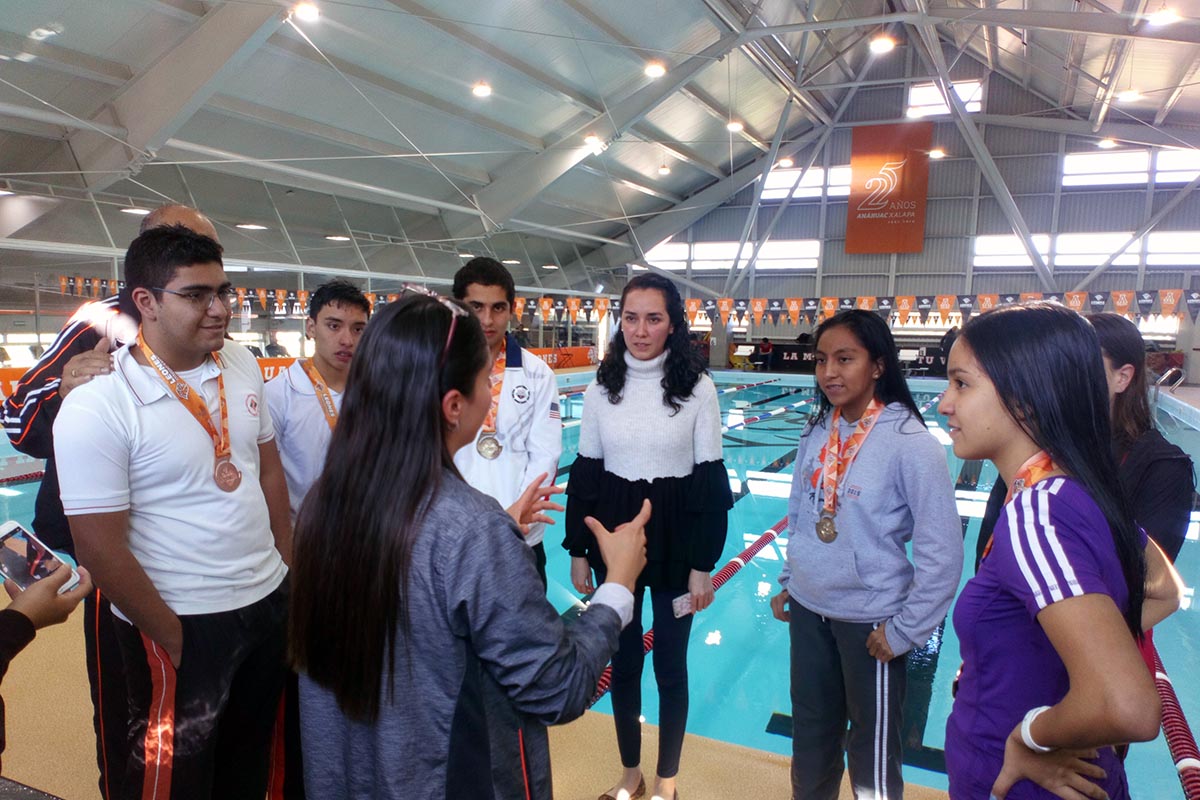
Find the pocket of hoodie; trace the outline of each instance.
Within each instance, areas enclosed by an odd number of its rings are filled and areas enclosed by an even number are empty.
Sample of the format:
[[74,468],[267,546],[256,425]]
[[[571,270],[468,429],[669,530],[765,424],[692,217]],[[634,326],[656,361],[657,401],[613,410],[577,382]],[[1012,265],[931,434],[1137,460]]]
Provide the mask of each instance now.
[[802,575],[805,585],[820,589],[825,592],[870,591],[869,587],[862,580],[857,567],[854,549],[847,540],[842,539],[828,544],[817,541],[813,532],[807,532],[814,540],[797,560],[801,562],[799,570],[793,570]]

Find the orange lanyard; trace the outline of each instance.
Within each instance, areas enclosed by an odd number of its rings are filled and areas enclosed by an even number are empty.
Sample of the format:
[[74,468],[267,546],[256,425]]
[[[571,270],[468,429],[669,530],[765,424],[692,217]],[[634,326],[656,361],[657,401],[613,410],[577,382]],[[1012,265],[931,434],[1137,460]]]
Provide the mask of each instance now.
[[[1024,462],[1018,470],[1006,493],[1004,505],[1008,504],[1015,495],[1019,494],[1025,489],[1033,486],[1050,475],[1060,471],[1050,456],[1044,450],[1040,450]],[[991,534],[983,552],[983,558],[991,552],[995,537]]]
[[335,429],[338,419],[338,410],[335,404],[330,390],[311,361],[312,360],[304,359],[299,362],[301,367],[310,380],[312,384],[328,425],[331,431]]
[[823,515],[831,517],[836,515],[837,493],[838,485],[844,478],[885,406],[877,398],[872,398],[850,438],[842,445],[839,427],[840,417],[840,409],[834,409],[831,420],[829,438],[825,448],[821,477],[824,495],[823,508]]
[[482,426],[482,432],[486,434],[494,434],[496,430],[496,421],[500,396],[502,390],[506,363],[506,352],[502,351],[494,364],[492,372],[489,377],[491,394],[491,404]]
[[[201,393],[196,391],[153,352],[146,343],[140,329],[137,335],[137,344],[155,369],[160,378],[170,391],[202,426],[209,435],[214,445],[215,457],[218,461],[229,458],[231,452],[228,425],[228,414],[222,372],[218,372],[218,391],[221,429],[219,433],[214,425],[206,402]],[[220,368],[222,362],[217,352],[211,352],[211,356]]]

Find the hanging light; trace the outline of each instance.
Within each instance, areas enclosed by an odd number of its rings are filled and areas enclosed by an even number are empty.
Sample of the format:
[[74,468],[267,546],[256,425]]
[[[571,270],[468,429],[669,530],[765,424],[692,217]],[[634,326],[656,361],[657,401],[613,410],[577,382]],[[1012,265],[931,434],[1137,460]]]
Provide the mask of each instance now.
[[658,169],[658,174],[664,176],[669,175],[671,171],[670,167],[664,162],[660,166]]
[[1116,147],[1117,143],[1114,139],[1110,138],[1104,138],[1097,142],[1096,146],[1102,149],[1112,149]]
[[1162,26],[1172,24],[1179,21],[1180,17],[1178,13],[1164,5],[1157,11],[1145,17],[1147,24],[1154,26]]
[[885,34],[880,34],[872,39],[869,44],[869,48],[871,52],[877,55],[885,54],[890,52],[895,48],[896,44],[895,40],[891,37]]
[[655,79],[662,77],[666,74],[666,68],[661,62],[650,62],[645,65],[644,74],[648,77]]
[[472,93],[475,97],[484,98],[489,97],[492,93],[492,88],[488,83],[481,81],[473,85],[472,89]]
[[301,2],[293,7],[292,13],[295,18],[303,22],[315,22],[319,20],[320,16],[320,11],[316,4],[312,2]]
[[777,164],[778,167],[784,169],[791,169],[794,165],[794,160],[788,157],[786,157],[779,160]]
[[940,148],[934,148],[929,153],[929,158],[934,159],[941,159],[945,158],[946,154],[944,150]]
[[740,121],[734,120],[730,120],[726,126],[727,131],[735,134],[744,130],[744,125]]

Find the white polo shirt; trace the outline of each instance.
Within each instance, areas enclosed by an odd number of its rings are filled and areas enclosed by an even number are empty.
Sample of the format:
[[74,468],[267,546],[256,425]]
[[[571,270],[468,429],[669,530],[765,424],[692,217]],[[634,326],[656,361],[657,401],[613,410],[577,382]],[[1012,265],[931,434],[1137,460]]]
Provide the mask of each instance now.
[[[241,609],[263,598],[279,586],[288,571],[275,547],[266,501],[259,482],[260,464],[258,445],[274,438],[273,426],[263,396],[263,382],[256,360],[243,346],[227,341],[221,351],[233,462],[242,472],[242,482],[232,493],[220,490],[213,479],[214,451],[210,436],[150,367],[139,365],[127,345],[114,354],[115,371],[78,387],[65,398],[54,425],[55,452],[64,510],[68,516],[129,511],[129,547],[166,603],[176,614],[205,614]],[[217,379],[220,369],[210,357],[202,366],[179,375],[204,395],[215,425],[220,426]]]
[[[266,384],[265,395],[274,427],[276,444],[284,467],[289,496],[290,519],[295,522],[301,503],[323,469],[332,434],[311,381],[298,360]],[[329,389],[335,407],[340,411],[342,394]]]

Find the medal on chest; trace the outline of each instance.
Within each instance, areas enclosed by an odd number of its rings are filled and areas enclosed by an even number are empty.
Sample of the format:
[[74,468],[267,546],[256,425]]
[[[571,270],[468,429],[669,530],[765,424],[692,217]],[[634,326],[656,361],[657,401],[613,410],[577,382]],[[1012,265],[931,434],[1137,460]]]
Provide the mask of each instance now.
[[845,478],[852,464],[867,438],[884,407],[877,399],[872,399],[864,412],[851,436],[843,444],[840,433],[841,409],[834,409],[830,422],[829,438],[825,447],[820,477],[823,493],[823,503],[815,528],[817,538],[824,543],[833,543],[838,537],[836,522],[838,494],[838,488]]

